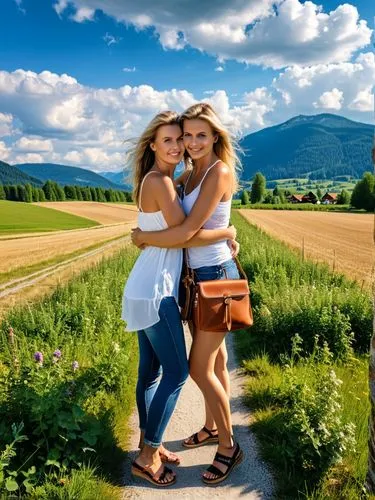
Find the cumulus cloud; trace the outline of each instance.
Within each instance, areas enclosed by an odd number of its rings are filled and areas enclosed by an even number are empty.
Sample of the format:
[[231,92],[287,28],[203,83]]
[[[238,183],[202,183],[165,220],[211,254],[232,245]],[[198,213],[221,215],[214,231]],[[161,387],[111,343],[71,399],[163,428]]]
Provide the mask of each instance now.
[[[124,162],[124,139],[136,137],[156,113],[168,109],[182,111],[198,100],[192,93],[183,89],[158,90],[148,85],[133,86],[127,85],[116,88],[93,88],[82,85],[69,75],[59,75],[46,71],[38,74],[28,71],[18,70],[13,72],[0,71],[0,129],[9,137],[0,150],[0,157],[7,158],[12,162],[46,161],[77,165],[100,171],[121,169]],[[348,117],[364,121],[372,121],[373,97],[371,91],[375,76],[375,58],[373,53],[360,54],[354,62],[303,67],[296,65],[281,72],[270,85],[256,88],[235,96],[235,104],[225,90],[209,90],[204,93],[204,100],[211,103],[231,131],[239,136],[282,121],[297,114],[309,114],[325,111],[338,111]],[[16,120],[18,130],[11,128]]]
[[0,160],[7,160],[10,155],[11,151],[10,150],[5,143],[6,142],[0,141]]
[[42,152],[46,152],[48,153],[53,151],[52,141],[48,139],[30,138],[26,137],[22,137],[16,141],[13,146],[14,149],[19,152],[34,152],[38,153]]
[[136,71],[136,67],[134,66],[132,67],[125,67],[121,70],[124,72],[134,72]]
[[224,71],[224,67],[223,66],[219,66],[215,68],[215,71],[218,72],[222,72]]
[[84,19],[93,19],[95,10],[101,10],[118,21],[127,25],[131,24],[138,29],[153,28],[158,36],[161,44],[166,49],[180,50],[188,45],[216,56],[221,60],[233,59],[249,64],[258,64],[277,69],[295,64],[306,65],[346,61],[359,49],[370,43],[371,31],[364,20],[360,20],[357,8],[347,3],[340,5],[333,11],[325,13],[321,7],[311,1],[287,0],[236,0],[228,1],[192,0],[188,2],[179,2],[144,0],[133,2],[124,2],[120,0],[58,0],[54,8],[60,15],[69,7],[76,9],[76,16],[85,8],[90,14]]
[[278,116],[285,117],[287,112],[290,116],[302,113],[310,114],[317,111],[318,107],[328,110],[338,110],[356,120],[371,121],[373,117],[371,112],[373,108],[372,86],[375,81],[375,57],[372,52],[360,54],[353,62],[346,62],[334,64],[322,64],[305,67],[296,65],[287,69],[274,79],[272,86],[281,96],[281,101],[277,107]]
[[13,131],[12,127],[13,117],[11,114],[7,113],[1,113],[0,111],[0,137],[3,137],[11,135]]
[[327,91],[322,94],[317,101],[313,103],[313,107],[329,110],[340,110],[342,106],[343,96],[343,92],[337,89],[338,88],[334,88],[330,91]]

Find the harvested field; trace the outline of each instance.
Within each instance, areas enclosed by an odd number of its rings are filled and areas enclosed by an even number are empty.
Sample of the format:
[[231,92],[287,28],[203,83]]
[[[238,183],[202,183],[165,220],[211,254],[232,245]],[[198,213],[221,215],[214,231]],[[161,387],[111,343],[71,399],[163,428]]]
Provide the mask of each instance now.
[[329,264],[331,268],[343,273],[356,280],[362,285],[370,286],[373,280],[374,258],[375,257],[373,236],[374,218],[371,214],[363,214],[316,212],[309,211],[305,212],[291,211],[241,209],[239,211],[247,220],[256,225],[272,236],[281,240],[304,253],[305,257],[317,261],[323,261]]
[[44,202],[34,203],[37,205],[65,212],[90,219],[98,222],[102,224],[114,224],[135,221],[137,209],[136,205],[121,204],[103,203],[83,201],[68,201],[66,202]]
[[136,212],[132,212],[133,216],[131,222],[109,226],[101,226],[94,228],[71,231],[63,231],[55,233],[36,236],[30,236],[22,238],[2,239],[0,247],[0,273],[8,273],[20,268],[26,268],[38,263],[49,261],[59,256],[67,255],[91,246],[123,235],[129,232],[131,228],[135,226],[136,220]]

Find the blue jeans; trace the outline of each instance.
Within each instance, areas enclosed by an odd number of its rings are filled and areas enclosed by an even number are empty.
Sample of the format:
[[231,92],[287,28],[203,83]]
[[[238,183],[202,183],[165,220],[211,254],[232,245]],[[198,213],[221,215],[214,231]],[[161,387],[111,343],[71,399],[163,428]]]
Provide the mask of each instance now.
[[212,280],[219,279],[217,280],[228,279],[238,279],[240,278],[238,270],[235,261],[231,259],[219,265],[206,266],[194,269],[195,278],[196,282]]
[[138,378],[136,390],[136,398],[139,416],[140,429],[145,432],[144,443],[154,447],[159,447],[162,442],[163,434],[173,412],[182,387],[189,374],[184,334],[179,310],[174,297],[165,297],[160,304],[159,313],[160,321],[148,328],[138,331],[139,353],[139,363]]

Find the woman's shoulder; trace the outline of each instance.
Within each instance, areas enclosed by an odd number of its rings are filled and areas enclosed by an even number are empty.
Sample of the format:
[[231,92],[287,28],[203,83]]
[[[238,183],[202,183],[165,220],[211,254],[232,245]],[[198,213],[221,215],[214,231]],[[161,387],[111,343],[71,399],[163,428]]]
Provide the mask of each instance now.
[[219,159],[215,165],[208,171],[207,176],[209,178],[216,178],[221,180],[227,180],[231,179],[232,173],[231,169],[230,168],[226,163]]

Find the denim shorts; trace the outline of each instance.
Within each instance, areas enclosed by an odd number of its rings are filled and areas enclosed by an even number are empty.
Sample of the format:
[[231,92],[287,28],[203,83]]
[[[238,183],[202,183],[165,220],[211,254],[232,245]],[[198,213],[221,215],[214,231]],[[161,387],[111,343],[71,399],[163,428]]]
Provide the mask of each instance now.
[[233,259],[231,259],[219,265],[205,266],[192,270],[194,271],[195,282],[214,280],[233,279],[238,279],[240,278],[236,263]]

